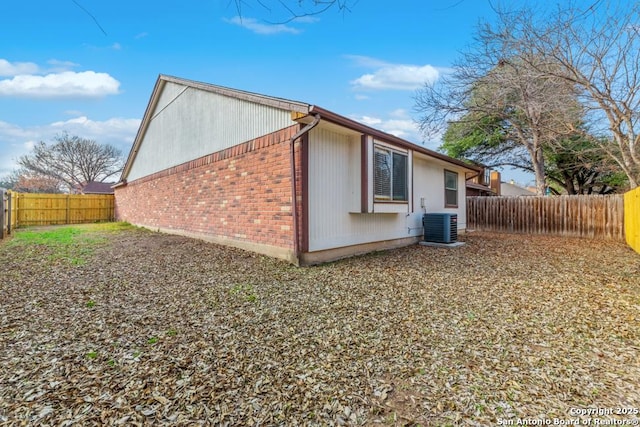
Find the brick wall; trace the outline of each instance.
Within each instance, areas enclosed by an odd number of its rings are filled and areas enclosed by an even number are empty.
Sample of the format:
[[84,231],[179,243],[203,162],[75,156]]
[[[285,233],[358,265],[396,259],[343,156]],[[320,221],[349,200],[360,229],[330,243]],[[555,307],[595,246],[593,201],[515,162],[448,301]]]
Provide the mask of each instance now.
[[[290,139],[300,128],[299,124],[290,127],[156,173],[129,183],[116,189],[116,215],[117,219],[152,228],[166,229],[201,235],[272,246],[293,250],[293,227],[290,170]],[[299,178],[300,168],[299,147],[297,147],[296,165]]]

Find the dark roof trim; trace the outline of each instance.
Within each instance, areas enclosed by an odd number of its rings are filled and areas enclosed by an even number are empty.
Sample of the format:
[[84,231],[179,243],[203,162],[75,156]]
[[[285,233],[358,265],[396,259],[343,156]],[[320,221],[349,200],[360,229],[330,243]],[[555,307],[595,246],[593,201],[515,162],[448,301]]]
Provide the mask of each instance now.
[[462,161],[445,155],[410,142],[398,137],[368,126],[343,116],[337,114],[314,105],[311,108],[310,114],[320,114],[323,119],[342,126],[349,128],[385,141],[402,148],[409,149],[429,156],[455,165],[463,167],[468,170],[479,172],[480,168]]
[[480,172],[480,168],[402,139],[317,106],[301,102],[258,94],[254,93],[176,77],[160,74],[157,80],[136,136],[119,181],[114,188],[124,185],[137,154],[144,135],[152,118],[152,114],[155,109],[164,85],[169,82],[229,97],[248,101],[304,115],[311,115],[320,114],[322,119],[357,131],[385,141],[402,148],[409,149],[463,168],[472,171]]
[[159,78],[166,82],[170,82],[195,88],[209,92],[214,93],[233,98],[244,100],[285,110],[309,114],[311,105],[301,102],[254,93],[215,85],[161,74]]
[[467,188],[471,188],[475,189],[492,193],[496,192],[491,188],[490,187],[479,184],[472,182],[467,181],[465,185]]
[[225,96],[248,101],[288,111],[293,111],[304,114],[309,114],[311,106],[305,103],[253,93],[186,79],[160,74],[157,79],[144,115],[122,173],[119,183],[115,185],[116,188],[126,181],[132,165],[137,154],[144,135],[152,118],[152,114],[155,109],[164,85],[168,82],[186,86],[213,93],[219,94]]

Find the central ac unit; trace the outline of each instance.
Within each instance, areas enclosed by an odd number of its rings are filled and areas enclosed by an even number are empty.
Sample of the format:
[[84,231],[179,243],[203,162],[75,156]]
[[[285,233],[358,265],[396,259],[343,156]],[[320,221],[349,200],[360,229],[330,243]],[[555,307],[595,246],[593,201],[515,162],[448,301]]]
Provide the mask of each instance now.
[[457,241],[457,214],[445,213],[430,213],[428,214],[424,214],[422,219],[424,231],[424,240],[428,242],[449,243],[453,243]]

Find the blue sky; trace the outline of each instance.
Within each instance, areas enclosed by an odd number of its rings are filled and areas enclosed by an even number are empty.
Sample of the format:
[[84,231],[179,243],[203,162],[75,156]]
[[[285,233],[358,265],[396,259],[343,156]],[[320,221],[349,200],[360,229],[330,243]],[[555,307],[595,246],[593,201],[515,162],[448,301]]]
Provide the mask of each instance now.
[[[321,14],[281,23],[292,16],[275,1],[244,0],[240,17],[234,0],[141,1],[55,0],[3,1],[0,7],[0,177],[14,169],[18,158],[29,151],[38,140],[48,142],[62,132],[114,145],[128,154],[158,74],[166,74],[314,104],[417,143],[424,143],[414,123],[413,95],[425,81],[436,79],[448,70],[464,48],[471,43],[479,19],[491,20],[494,14],[490,0],[397,0],[352,0],[350,11],[329,10]],[[528,183],[528,176],[504,170],[502,178]],[[438,141],[425,141],[426,147],[437,148]],[[295,9],[298,0],[282,0]]]

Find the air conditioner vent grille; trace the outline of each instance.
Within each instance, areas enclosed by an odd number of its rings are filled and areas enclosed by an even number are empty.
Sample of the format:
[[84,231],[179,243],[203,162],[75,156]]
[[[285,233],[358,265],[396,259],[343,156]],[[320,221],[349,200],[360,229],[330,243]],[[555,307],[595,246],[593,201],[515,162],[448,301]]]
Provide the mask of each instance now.
[[422,219],[424,230],[424,240],[428,242],[449,243],[453,243],[457,241],[457,214],[443,213],[431,213],[429,214],[424,214]]

